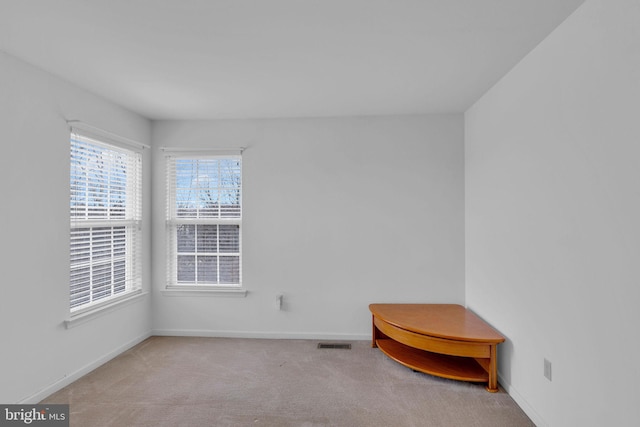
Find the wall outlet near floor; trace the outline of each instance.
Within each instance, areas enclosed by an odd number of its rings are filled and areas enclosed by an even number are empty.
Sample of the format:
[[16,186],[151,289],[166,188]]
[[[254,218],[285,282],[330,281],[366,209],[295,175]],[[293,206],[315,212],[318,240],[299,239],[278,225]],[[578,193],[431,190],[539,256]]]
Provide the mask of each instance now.
[[550,361],[545,358],[544,361],[544,375],[550,382],[552,379],[552,365]]

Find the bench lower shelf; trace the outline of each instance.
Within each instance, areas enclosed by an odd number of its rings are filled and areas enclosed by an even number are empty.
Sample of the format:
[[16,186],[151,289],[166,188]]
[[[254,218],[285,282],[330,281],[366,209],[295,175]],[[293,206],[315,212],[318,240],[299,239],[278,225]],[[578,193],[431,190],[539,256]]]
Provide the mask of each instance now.
[[476,360],[472,358],[439,354],[426,351],[407,346],[391,339],[378,339],[376,342],[378,348],[389,357],[397,362],[414,370],[432,375],[456,380],[474,382],[487,382],[489,379],[489,375]]

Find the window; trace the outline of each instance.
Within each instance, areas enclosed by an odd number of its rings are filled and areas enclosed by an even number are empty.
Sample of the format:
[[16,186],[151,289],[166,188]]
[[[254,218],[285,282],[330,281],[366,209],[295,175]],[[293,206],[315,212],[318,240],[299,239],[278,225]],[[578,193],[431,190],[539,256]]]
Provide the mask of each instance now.
[[139,252],[141,238],[141,153],[102,142],[73,132],[70,139],[70,306],[72,313],[80,311],[140,290],[141,286],[141,258]]
[[168,286],[202,286],[242,287],[241,266],[241,224],[242,220],[241,197],[241,159],[240,155],[214,156],[177,156],[169,155],[167,159],[167,182]]

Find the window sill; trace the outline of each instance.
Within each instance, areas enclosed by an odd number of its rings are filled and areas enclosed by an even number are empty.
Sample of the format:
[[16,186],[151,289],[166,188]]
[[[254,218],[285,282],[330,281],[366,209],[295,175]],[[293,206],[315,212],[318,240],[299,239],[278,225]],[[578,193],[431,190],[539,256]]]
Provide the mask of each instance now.
[[246,297],[248,292],[245,288],[233,287],[209,286],[168,286],[163,290],[161,291],[162,295],[172,297],[176,296],[180,297],[185,296],[212,296],[216,297],[220,296],[227,297]]
[[148,292],[143,292],[139,290],[137,291],[131,292],[118,298],[107,301],[103,304],[97,305],[95,307],[72,314],[69,318],[64,321],[65,327],[69,329],[93,319],[118,309],[140,299],[148,294]]

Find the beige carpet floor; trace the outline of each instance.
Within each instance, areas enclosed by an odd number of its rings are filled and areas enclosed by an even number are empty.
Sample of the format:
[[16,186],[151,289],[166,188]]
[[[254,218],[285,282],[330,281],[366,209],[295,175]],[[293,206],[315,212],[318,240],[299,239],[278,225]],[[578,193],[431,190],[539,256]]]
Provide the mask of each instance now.
[[316,340],[271,340],[185,337],[152,337],[45,399],[41,403],[69,403],[71,426],[83,427],[102,426],[132,427],[137,426],[346,426],[350,427],[367,426],[400,427],[404,426],[505,427],[534,426],[532,422],[505,392],[487,393],[483,385],[447,380],[415,372],[393,361],[365,341],[353,341],[351,349],[318,349]]

